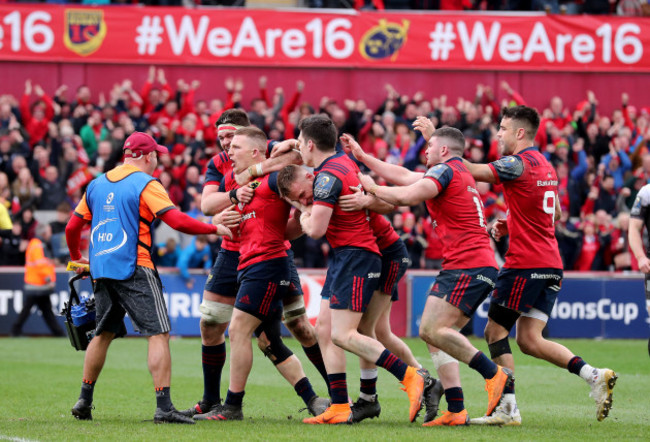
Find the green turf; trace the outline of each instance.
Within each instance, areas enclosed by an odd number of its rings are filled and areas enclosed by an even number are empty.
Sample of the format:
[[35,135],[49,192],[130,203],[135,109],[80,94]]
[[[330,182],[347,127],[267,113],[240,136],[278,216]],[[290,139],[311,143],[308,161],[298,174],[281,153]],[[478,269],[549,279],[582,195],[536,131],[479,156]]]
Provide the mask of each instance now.
[[[422,428],[419,423],[408,424],[408,402],[395,379],[388,372],[380,371],[378,388],[382,411],[381,418],[351,426],[309,426],[301,423],[301,419],[308,416],[300,400],[272,366],[257,351],[244,402],[245,421],[241,422],[202,422],[193,426],[155,425],[151,422],[155,406],[152,382],[146,367],[146,340],[138,338],[118,340],[114,343],[95,391],[94,421],[88,422],[76,421],[69,413],[79,394],[83,353],[74,351],[67,340],[50,338],[1,338],[0,343],[0,440],[318,440],[337,438],[341,440],[414,440],[422,437],[443,438],[447,440],[648,440],[650,436],[650,372],[646,341],[632,340],[565,340],[561,341],[593,365],[610,367],[619,374],[614,396],[614,407],[605,422],[596,422],[594,402],[588,396],[589,389],[581,379],[549,364],[515,352],[517,397],[523,420],[522,427],[491,428],[475,427],[447,428]],[[196,339],[173,339],[171,345],[173,362],[172,397],[177,408],[187,408],[202,395],[202,374],[200,362],[200,341]],[[487,403],[481,376],[464,366],[460,366],[466,403],[470,416],[483,415]],[[324,394],[325,384],[294,341],[289,339],[288,344],[299,356],[317,392]],[[431,370],[432,365],[424,344],[411,338],[408,343],[422,364]],[[354,359],[348,358],[350,395],[356,397],[358,389],[358,365]],[[225,367],[222,393],[227,389],[228,366]],[[486,345],[477,339],[474,344],[485,351]]]

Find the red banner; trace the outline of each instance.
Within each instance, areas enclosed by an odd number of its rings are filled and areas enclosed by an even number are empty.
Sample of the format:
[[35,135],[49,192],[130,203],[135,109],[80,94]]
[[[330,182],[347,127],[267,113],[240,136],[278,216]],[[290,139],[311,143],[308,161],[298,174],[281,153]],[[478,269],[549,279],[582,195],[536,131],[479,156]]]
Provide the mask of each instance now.
[[546,15],[407,14],[392,12],[350,12],[339,10],[332,13],[303,11],[231,9],[195,9],[139,7],[75,7],[40,5],[23,6],[13,4],[0,6],[0,60],[11,60],[69,62],[262,66],[411,69],[458,69],[631,72],[650,71],[650,58],[643,55],[650,46],[650,20],[629,17]]

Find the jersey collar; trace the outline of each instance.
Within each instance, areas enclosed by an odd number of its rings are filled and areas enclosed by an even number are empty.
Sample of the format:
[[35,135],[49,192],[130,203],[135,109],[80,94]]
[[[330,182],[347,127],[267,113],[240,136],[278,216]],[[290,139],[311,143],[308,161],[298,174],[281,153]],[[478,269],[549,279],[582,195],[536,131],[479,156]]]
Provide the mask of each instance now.
[[337,152],[337,153],[327,158],[316,168],[314,170],[315,173],[319,172],[326,164],[329,161],[338,158],[339,158],[346,154],[342,151],[341,152]]

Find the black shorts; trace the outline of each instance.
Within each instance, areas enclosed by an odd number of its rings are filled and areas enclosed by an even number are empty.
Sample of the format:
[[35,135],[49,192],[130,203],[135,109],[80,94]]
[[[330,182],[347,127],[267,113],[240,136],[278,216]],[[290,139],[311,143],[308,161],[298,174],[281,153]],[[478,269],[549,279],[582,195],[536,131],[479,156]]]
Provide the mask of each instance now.
[[206,281],[204,288],[205,291],[211,292],[222,296],[235,298],[239,289],[237,268],[239,264],[239,252],[222,249],[220,249],[218,253],[216,261],[211,269]]
[[379,281],[379,290],[384,293],[391,295],[391,301],[398,301],[398,292],[397,287],[399,282],[408,268],[410,260],[408,252],[403,241],[398,239],[395,243],[381,250],[381,264],[382,262],[381,275]]
[[146,336],[151,336],[169,332],[171,328],[165,301],[163,297],[162,284],[158,274],[155,270],[137,265],[134,274],[128,280],[98,279],[94,281],[94,288],[96,307],[96,334],[106,331],[121,336],[126,333],[123,323],[124,315],[128,313],[135,331]]
[[562,269],[547,268],[529,269],[512,269],[502,268],[498,276],[496,287],[492,296],[491,302],[521,313],[527,313],[533,308],[538,310],[550,316],[562,284],[563,273]]
[[294,255],[293,250],[289,249],[286,251],[289,259],[290,279],[290,284],[286,296],[288,298],[299,296],[303,296],[303,291],[301,286],[300,279],[295,263],[294,259]]
[[346,247],[335,252],[334,257],[328,270],[328,278],[332,277],[329,286],[330,309],[351,310],[357,312],[364,312],[374,293],[378,288],[381,266],[380,256],[364,249]]
[[239,280],[240,286],[235,303],[236,308],[263,320],[272,315],[282,308],[281,300],[285,297],[290,285],[290,274],[288,257],[280,257],[247,266],[239,272]]
[[481,268],[446,270],[442,270],[439,274],[430,290],[429,295],[438,297],[444,299],[450,304],[461,310],[466,316],[470,317],[487,297],[494,288],[498,272],[497,268],[491,267],[479,267]]

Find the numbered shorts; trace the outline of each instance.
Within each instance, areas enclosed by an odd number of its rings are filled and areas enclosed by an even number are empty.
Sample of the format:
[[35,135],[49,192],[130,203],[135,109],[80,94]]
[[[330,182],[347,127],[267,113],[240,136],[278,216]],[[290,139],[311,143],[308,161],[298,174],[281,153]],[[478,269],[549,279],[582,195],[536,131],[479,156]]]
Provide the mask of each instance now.
[[234,307],[250,314],[263,321],[268,317],[277,313],[278,308],[281,312],[282,306],[281,300],[285,297],[290,285],[290,277],[289,262],[287,257],[281,257],[247,266],[239,272],[239,288]]
[[391,295],[391,301],[398,301],[398,283],[404,275],[410,263],[408,252],[404,243],[400,238],[395,243],[381,250],[381,273],[379,281],[379,290],[384,293]]
[[360,248],[345,247],[337,249],[328,271],[328,278],[331,271],[331,282],[328,289],[331,309],[350,310],[357,312],[364,312],[374,292],[378,288],[381,269],[381,260],[379,255]]
[[484,300],[487,298],[494,288],[498,273],[498,269],[491,267],[479,267],[481,268],[444,270],[440,272],[430,290],[429,295],[438,297],[445,300],[450,304],[461,310],[466,316],[471,317]]
[[550,317],[551,313],[561,287],[563,276],[562,269],[547,268],[529,269],[510,269],[503,267],[499,273],[496,286],[492,296],[491,302],[521,313],[527,313],[533,308],[540,311]]
[[227,297],[235,298],[239,290],[238,275],[237,267],[239,263],[239,252],[222,249],[219,250],[216,261],[211,269],[206,281],[204,290],[216,294]]
[[162,284],[156,271],[147,267],[137,266],[133,276],[127,280],[101,279],[95,280],[93,284],[96,306],[96,335],[104,331],[115,333],[118,337],[126,334],[123,320],[127,312],[136,331],[145,336],[151,336],[169,332],[171,328],[165,301],[163,297]]

